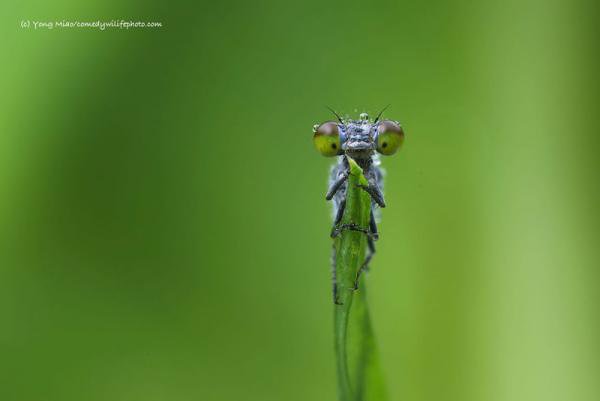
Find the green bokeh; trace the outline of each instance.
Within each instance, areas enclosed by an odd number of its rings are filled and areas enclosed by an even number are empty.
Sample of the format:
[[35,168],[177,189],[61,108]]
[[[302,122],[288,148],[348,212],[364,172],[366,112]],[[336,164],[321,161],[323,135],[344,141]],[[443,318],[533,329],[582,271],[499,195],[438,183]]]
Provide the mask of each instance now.
[[[329,160],[318,155],[311,144],[312,124],[331,118],[324,104],[353,115],[392,104],[385,115],[402,121],[407,137],[403,151],[385,160],[387,204],[369,282],[372,313],[391,400],[594,401],[600,397],[599,181],[597,5],[592,1],[377,2],[203,2],[187,5],[164,2],[24,2],[0,6],[2,45],[0,117],[0,401],[130,401],[135,400],[298,401],[335,399],[329,256],[330,209],[324,199]],[[165,27],[155,30],[23,30],[20,20],[107,19],[160,20]]]

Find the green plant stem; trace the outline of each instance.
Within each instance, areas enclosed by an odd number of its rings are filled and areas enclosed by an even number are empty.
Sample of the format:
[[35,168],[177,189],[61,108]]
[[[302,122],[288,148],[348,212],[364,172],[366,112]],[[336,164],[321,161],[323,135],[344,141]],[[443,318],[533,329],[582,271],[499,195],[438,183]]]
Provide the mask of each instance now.
[[[381,375],[375,354],[375,345],[366,300],[366,287],[362,276],[358,292],[354,289],[357,273],[365,258],[366,238],[365,233],[349,230],[345,230],[335,239],[337,290],[339,304],[335,305],[334,320],[335,345],[338,379],[339,401],[383,401],[385,397]],[[350,171],[346,194],[346,208],[341,224],[355,224],[368,229],[369,224],[371,200],[369,195],[357,185],[367,185],[362,169],[349,157]]]
[[343,305],[336,305],[335,318],[335,347],[337,360],[338,386],[339,397],[340,401],[348,401],[356,399],[354,398],[350,382],[347,352],[347,335],[349,310],[351,305],[352,297]]

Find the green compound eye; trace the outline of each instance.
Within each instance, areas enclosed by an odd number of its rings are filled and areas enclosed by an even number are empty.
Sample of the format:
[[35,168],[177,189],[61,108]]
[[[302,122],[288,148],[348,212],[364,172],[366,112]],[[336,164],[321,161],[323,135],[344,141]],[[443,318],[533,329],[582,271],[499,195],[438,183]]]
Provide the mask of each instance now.
[[315,147],[323,156],[330,157],[343,154],[341,147],[340,137],[337,123],[329,121],[331,122],[326,122],[314,127],[314,133],[313,140]]
[[401,147],[404,141],[404,133],[401,127],[398,123],[389,120],[385,120],[381,122],[377,139],[377,151],[384,155],[391,155],[397,152]]

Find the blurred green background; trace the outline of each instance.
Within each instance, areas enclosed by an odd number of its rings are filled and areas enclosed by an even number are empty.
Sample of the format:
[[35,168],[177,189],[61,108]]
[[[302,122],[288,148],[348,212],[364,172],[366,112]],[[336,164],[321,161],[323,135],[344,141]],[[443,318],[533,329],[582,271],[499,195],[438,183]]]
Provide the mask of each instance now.
[[[403,151],[385,160],[387,207],[384,211],[378,251],[368,278],[371,307],[391,400],[589,401],[600,399],[599,228],[598,44],[597,1],[321,2],[197,2],[110,2],[27,1],[0,6],[2,40],[0,154],[0,401],[335,400],[329,256],[330,208],[324,200],[329,163],[313,149],[311,125],[331,118],[326,103],[345,114],[374,113],[390,102],[386,116],[401,121],[408,136]],[[146,30],[20,29],[20,20],[121,20],[162,21],[164,28]]]

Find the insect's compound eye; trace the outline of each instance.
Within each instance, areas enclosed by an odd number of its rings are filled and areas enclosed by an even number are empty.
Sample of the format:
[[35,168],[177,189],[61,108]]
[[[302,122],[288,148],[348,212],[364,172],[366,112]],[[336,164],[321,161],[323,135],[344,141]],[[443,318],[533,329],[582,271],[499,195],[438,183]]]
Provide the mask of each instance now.
[[341,144],[338,124],[334,122],[330,121],[321,124],[313,128],[314,134],[313,139],[315,147],[323,156],[330,157],[342,154]]
[[401,147],[404,141],[404,133],[402,127],[396,122],[389,120],[384,120],[379,124],[377,139],[377,151],[384,155],[391,155],[397,152]]

